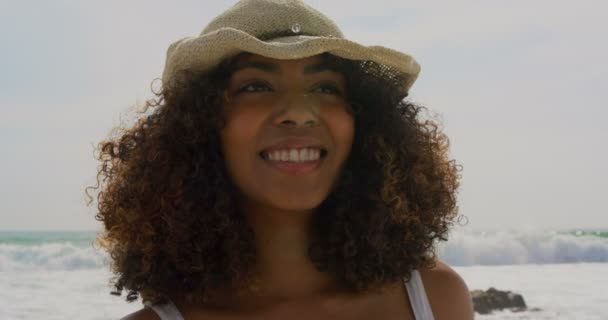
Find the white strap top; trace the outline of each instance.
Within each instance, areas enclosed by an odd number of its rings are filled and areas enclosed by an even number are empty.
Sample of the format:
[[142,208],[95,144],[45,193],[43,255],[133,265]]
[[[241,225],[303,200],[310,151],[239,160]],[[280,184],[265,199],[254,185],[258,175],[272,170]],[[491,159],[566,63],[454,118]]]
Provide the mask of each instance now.
[[410,281],[406,283],[404,279],[405,285],[413,311],[414,315],[414,319],[419,320],[434,320],[434,318],[423,284],[422,280],[418,271],[417,270],[413,270]]
[[156,305],[152,305],[148,303],[144,303],[145,306],[155,311],[161,320],[184,320],[181,314],[173,302],[170,299],[167,304]]
[[[412,273],[411,278],[409,282],[404,282],[414,314],[414,318],[417,320],[434,320],[433,316],[421,278],[418,271],[414,270]],[[145,306],[150,308],[157,313],[161,320],[185,320],[173,302],[169,301],[167,304],[159,305],[152,305],[148,303],[144,303]]]

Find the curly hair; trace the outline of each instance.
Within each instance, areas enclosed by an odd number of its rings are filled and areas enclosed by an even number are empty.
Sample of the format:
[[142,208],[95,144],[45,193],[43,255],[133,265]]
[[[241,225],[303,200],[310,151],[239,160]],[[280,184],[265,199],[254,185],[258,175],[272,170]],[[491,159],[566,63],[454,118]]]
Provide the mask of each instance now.
[[[97,175],[97,185],[86,189],[97,189],[98,212],[95,217],[106,227],[96,242],[110,254],[116,296],[127,290],[126,300],[131,303],[140,296],[144,302],[163,303],[174,293],[179,293],[189,301],[205,301],[224,288],[235,289],[252,283],[252,268],[256,261],[253,231],[238,208],[236,187],[228,176],[220,145],[219,132],[223,125],[222,113],[223,93],[239,54],[208,72],[200,74],[185,72],[174,82],[162,88],[149,103],[154,112],[140,119],[130,128],[120,128],[120,135],[100,142],[98,159],[101,163]],[[318,270],[330,274],[340,287],[351,292],[359,292],[409,277],[413,269],[434,266],[436,241],[446,241],[449,229],[457,215],[456,194],[459,184],[461,166],[448,159],[449,141],[436,121],[419,119],[424,107],[410,102],[396,94],[396,90],[370,70],[382,71],[382,66],[372,62],[358,63],[325,53],[322,57],[344,75],[347,82],[348,101],[353,110],[356,131],[350,155],[334,189],[314,212],[312,238],[307,254]]]

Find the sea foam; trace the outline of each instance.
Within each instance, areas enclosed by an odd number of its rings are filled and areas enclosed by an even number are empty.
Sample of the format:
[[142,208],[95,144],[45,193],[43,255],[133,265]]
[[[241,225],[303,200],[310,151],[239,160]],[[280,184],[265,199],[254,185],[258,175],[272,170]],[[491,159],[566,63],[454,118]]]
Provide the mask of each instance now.
[[106,260],[105,254],[92,247],[80,247],[70,243],[53,242],[33,245],[0,244],[0,272],[9,271],[57,270],[71,270],[94,269],[103,268]]
[[466,231],[458,230],[451,234],[448,241],[440,244],[437,251],[439,257],[448,264],[460,266],[483,265],[509,265],[532,264],[553,264],[587,262],[608,262],[608,239],[603,232],[578,232],[532,231],[525,232],[509,231],[496,231],[492,232],[484,231]]
[[[599,233],[540,231],[519,232],[515,231],[472,231],[456,229],[452,231],[447,242],[440,243],[437,247],[437,256],[449,265],[458,266],[492,265],[553,264],[588,262],[608,262],[608,234],[604,232]],[[49,270],[70,270],[107,269],[109,258],[106,252],[93,246],[94,232],[87,235],[78,234],[78,238],[72,234],[40,234],[34,233],[20,234],[13,233],[9,234],[0,234],[0,271]]]

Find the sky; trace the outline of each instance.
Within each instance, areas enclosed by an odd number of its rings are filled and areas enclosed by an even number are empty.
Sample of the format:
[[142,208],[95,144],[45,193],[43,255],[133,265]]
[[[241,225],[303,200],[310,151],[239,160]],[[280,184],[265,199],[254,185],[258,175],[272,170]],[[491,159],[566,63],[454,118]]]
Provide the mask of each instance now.
[[[450,140],[450,157],[462,165],[462,178],[458,196],[459,211],[469,223],[458,227],[473,229],[545,229],[608,228],[608,212],[605,201],[608,196],[607,142],[608,62],[606,1],[517,0],[507,1],[385,1],[317,0],[306,2],[334,20],[348,38],[366,45],[380,45],[411,54],[423,68],[411,91],[410,99],[427,107],[437,117]],[[99,230],[102,224],[94,219],[96,206],[86,206],[85,187],[94,185],[98,164],[94,157],[96,144],[132,115],[133,106],[153,97],[150,83],[161,75],[168,45],[179,38],[197,35],[212,18],[233,5],[236,1],[67,1],[0,1],[0,223],[0,230]]]

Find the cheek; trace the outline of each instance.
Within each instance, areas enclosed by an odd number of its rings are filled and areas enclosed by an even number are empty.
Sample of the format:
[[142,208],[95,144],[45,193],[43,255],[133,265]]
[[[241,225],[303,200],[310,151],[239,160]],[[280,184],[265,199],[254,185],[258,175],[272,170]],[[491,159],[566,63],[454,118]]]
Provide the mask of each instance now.
[[243,109],[239,110],[233,110],[225,115],[225,123],[223,128],[220,133],[222,147],[227,168],[234,179],[250,170],[251,161],[245,161],[243,160],[256,157],[256,141],[263,123],[263,116],[257,112],[253,112],[249,109]]
[[263,116],[259,112],[255,112],[253,108],[240,108],[242,109],[237,109],[226,112],[225,117],[225,122],[224,127],[221,132],[222,142],[224,149],[228,151],[235,148],[240,145],[247,144],[254,139],[256,132],[260,127],[263,120]]
[[349,113],[345,107],[343,108],[338,108],[327,110],[324,115],[325,123],[326,123],[335,142],[338,147],[348,153],[350,150],[354,137],[355,124],[353,116]]

